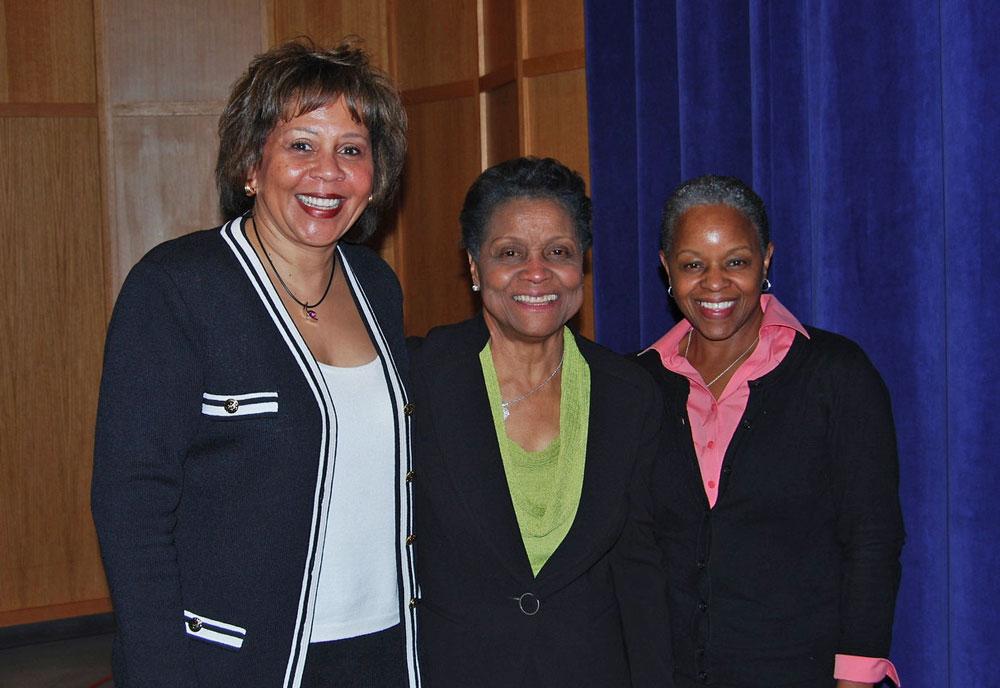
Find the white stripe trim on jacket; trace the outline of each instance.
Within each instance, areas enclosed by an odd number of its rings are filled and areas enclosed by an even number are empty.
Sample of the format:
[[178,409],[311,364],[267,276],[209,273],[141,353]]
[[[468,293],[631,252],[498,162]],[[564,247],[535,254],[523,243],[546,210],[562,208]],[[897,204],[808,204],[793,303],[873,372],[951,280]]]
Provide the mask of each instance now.
[[[322,556],[320,551],[324,539],[335,467],[336,427],[336,411],[316,361],[281,300],[264,267],[249,241],[243,228],[245,218],[239,218],[224,225],[220,231],[250,280],[289,349],[295,358],[316,400],[322,419],[322,432],[306,563],[303,573],[295,626],[282,688],[300,688],[314,612]],[[412,488],[405,478],[411,467],[409,421],[401,409],[406,402],[404,387],[386,337],[375,316],[368,298],[342,251],[337,249],[350,289],[360,306],[361,315],[372,336],[390,387],[397,436],[396,453],[399,478],[396,488],[398,502],[404,506],[398,511],[400,557],[404,570],[398,573],[402,587],[401,612],[406,640],[408,684],[410,688],[419,688],[419,666],[416,650],[415,610],[408,605],[416,590],[412,552],[405,541],[412,528]]]

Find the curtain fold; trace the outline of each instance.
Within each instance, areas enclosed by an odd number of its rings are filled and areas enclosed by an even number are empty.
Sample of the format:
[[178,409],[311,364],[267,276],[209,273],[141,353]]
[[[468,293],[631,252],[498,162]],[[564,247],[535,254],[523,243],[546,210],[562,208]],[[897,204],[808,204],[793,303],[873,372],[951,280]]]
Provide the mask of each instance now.
[[646,347],[674,322],[657,258],[659,214],[666,196],[682,180],[703,173],[733,174],[750,183],[767,203],[775,248],[771,277],[777,295],[802,321],[845,334],[863,345],[892,392],[900,448],[901,492],[908,535],[892,655],[907,686],[1000,686],[1000,658],[993,635],[1000,616],[1000,511],[992,504],[1000,482],[992,448],[1000,407],[993,389],[1000,380],[1000,327],[994,295],[1000,285],[991,261],[1000,255],[1000,196],[993,188],[1000,177],[1000,60],[992,40],[1000,27],[1000,3],[950,1],[887,3],[726,1],[588,0],[585,5],[594,243],[595,318],[598,340],[621,353]]

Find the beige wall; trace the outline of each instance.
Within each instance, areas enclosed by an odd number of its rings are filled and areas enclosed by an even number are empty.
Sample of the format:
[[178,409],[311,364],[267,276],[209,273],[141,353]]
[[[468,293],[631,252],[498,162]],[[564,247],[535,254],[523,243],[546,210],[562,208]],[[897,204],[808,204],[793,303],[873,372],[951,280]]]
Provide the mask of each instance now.
[[[212,172],[216,148],[215,126],[229,87],[255,53],[281,40],[305,34],[328,44],[349,33],[362,36],[375,62],[397,77],[411,119],[410,154],[399,215],[379,242],[381,252],[400,274],[405,293],[407,331],[420,334],[433,324],[465,318],[475,309],[458,240],[457,214],[467,185],[486,165],[519,154],[555,155],[585,174],[588,166],[582,0],[344,0],[203,0],[166,3],[155,0],[0,0],[0,274],[3,303],[0,321],[0,626],[100,612],[110,609],[89,512],[91,453],[104,328],[117,291],[128,270],[153,244],[218,222]],[[585,332],[593,331],[589,297],[579,323]]]

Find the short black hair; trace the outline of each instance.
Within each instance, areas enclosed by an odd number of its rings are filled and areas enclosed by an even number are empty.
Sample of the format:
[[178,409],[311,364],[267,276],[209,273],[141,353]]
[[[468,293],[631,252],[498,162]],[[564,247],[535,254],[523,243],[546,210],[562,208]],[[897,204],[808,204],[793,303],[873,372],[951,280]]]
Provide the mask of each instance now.
[[482,172],[469,188],[459,217],[462,231],[462,245],[474,258],[478,258],[486,229],[493,214],[499,206],[512,199],[540,199],[556,201],[565,209],[573,223],[580,251],[585,252],[592,245],[592,208],[582,176],[553,158],[521,157],[499,163]]

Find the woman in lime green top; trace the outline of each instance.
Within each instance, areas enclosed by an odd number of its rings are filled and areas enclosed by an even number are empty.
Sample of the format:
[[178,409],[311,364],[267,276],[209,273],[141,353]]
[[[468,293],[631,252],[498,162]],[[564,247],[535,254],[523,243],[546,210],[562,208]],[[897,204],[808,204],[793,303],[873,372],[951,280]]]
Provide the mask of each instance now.
[[566,325],[583,304],[583,258],[591,243],[590,203],[581,176],[552,159],[519,158],[487,169],[470,188],[460,217],[473,291],[481,293],[483,312],[467,322],[434,329],[411,347],[415,514],[412,543],[416,550],[419,597],[411,601],[418,611],[418,641],[422,675],[427,686],[580,687],[670,686],[669,646],[662,574],[645,495],[646,480],[661,442],[661,404],[653,380],[635,364],[573,333]]

